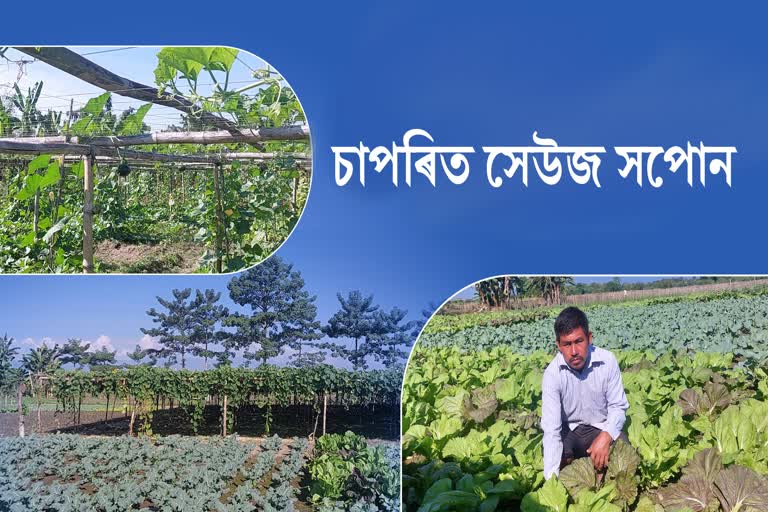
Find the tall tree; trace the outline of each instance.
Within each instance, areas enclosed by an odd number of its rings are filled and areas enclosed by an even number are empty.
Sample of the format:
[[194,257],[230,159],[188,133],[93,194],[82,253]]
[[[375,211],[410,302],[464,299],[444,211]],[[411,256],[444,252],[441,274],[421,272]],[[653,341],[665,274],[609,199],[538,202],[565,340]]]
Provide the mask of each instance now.
[[193,306],[188,300],[191,294],[191,288],[180,290],[176,289],[172,290],[173,300],[166,300],[160,297],[156,297],[159,303],[166,308],[168,312],[159,312],[152,308],[146,312],[160,326],[148,329],[141,328],[142,333],[157,337],[163,348],[157,352],[157,356],[166,358],[166,364],[171,365],[176,363],[176,353],[181,357],[181,367],[186,368],[186,356],[193,348],[195,343],[194,332]]
[[100,347],[102,349],[88,353],[87,364],[91,370],[101,367],[110,366],[114,365],[116,361],[116,351],[110,351],[105,347]]
[[216,356],[216,352],[210,350],[210,344],[225,342],[229,334],[216,327],[229,313],[228,309],[222,305],[218,304],[221,294],[211,289],[207,289],[203,292],[197,289],[191,305],[192,313],[193,344],[192,349],[194,355],[204,358],[204,368],[208,369],[208,359]]
[[61,348],[60,355],[61,365],[71,364],[78,368],[88,365],[88,351],[90,347],[90,343],[85,343],[79,338],[69,338]]
[[564,290],[566,285],[573,285],[574,279],[568,276],[538,276],[529,279],[529,292],[534,294],[543,298],[548,305],[555,304],[561,304],[565,295]]
[[147,353],[141,346],[137,344],[132,352],[127,353],[128,358],[132,360],[136,364],[134,365],[149,364],[141,362],[147,357]]
[[509,307],[512,300],[517,300],[522,294],[525,288],[526,279],[519,276],[501,276],[503,277],[492,278],[481,281],[475,284],[475,290],[478,298],[482,305],[489,307]]
[[323,331],[329,338],[348,338],[353,340],[355,346],[351,349],[344,344],[334,343],[326,343],[321,346],[330,349],[333,356],[347,358],[352,364],[355,370],[367,368],[367,364],[365,360],[367,353],[361,349],[361,342],[384,336],[386,332],[384,316],[380,314],[378,305],[373,305],[374,295],[364,296],[358,289],[348,293],[346,298],[340,293],[336,293],[341,308],[328,321],[327,325],[323,327]]
[[377,311],[376,324],[379,334],[375,334],[367,338],[364,343],[362,349],[366,356],[373,356],[374,360],[382,362],[385,367],[393,367],[407,359],[408,352],[400,347],[409,346],[414,338],[412,332],[416,323],[415,321],[405,322],[407,311],[394,307],[389,312]]
[[293,265],[285,262],[278,256],[274,256],[232,279],[228,285],[231,299],[240,306],[248,306],[251,310],[251,314],[234,313],[223,320],[223,324],[237,328],[230,341],[225,344],[226,348],[243,348],[243,355],[248,361],[259,360],[263,364],[282,353],[286,346],[298,347],[300,351],[302,346],[319,337],[318,332],[319,324],[316,320],[315,296],[310,295],[304,288],[305,284],[300,272],[293,270]]

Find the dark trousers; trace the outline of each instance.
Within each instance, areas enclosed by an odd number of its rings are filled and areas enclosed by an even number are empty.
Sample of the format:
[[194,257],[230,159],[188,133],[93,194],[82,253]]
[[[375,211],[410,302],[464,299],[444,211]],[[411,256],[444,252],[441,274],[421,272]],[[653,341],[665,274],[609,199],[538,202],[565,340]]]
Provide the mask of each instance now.
[[[561,469],[572,462],[576,459],[590,456],[587,451],[596,438],[602,431],[595,427],[588,425],[579,425],[572,432],[569,428],[567,424],[564,424],[562,431],[563,451],[560,466]],[[618,438],[628,444],[630,444],[626,433],[622,432]]]

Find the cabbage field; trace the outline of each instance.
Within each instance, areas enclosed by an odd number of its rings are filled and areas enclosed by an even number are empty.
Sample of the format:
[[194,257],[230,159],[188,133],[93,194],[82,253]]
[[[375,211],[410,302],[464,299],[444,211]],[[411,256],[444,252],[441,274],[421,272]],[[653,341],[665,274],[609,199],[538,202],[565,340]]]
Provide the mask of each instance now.
[[578,460],[545,483],[543,476],[542,437],[540,426],[542,372],[554,355],[553,321],[558,311],[505,312],[501,315],[486,314],[472,318],[437,316],[428,324],[417,343],[406,372],[403,396],[403,510],[411,512],[515,510],[577,512],[768,511],[768,301],[761,292],[679,298],[586,308],[596,345],[613,351],[619,363],[630,406],[625,427],[632,447],[619,443],[614,446],[606,474],[596,474],[588,458]]
[[368,447],[364,438],[348,433],[321,436],[313,448],[306,438],[282,439],[274,435],[259,442],[239,440],[236,436],[203,440],[177,436],[157,438],[106,437],[96,438],[62,434],[48,436],[0,439],[0,511],[120,511],[141,509],[163,511],[272,511],[315,510],[325,512],[348,510],[366,511],[393,510],[399,493],[399,473],[396,447]]

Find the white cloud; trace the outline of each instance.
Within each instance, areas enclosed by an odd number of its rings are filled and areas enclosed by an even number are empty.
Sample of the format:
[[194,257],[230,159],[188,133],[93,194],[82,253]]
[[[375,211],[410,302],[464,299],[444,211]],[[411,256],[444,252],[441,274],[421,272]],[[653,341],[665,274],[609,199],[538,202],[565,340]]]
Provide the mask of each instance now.
[[150,349],[160,349],[161,345],[158,343],[157,338],[149,335],[145,335],[139,340],[139,345],[143,350]]
[[91,351],[102,350],[100,349],[105,348],[109,351],[116,351],[111,341],[111,337],[104,335],[100,335],[96,340],[96,341],[91,343]]

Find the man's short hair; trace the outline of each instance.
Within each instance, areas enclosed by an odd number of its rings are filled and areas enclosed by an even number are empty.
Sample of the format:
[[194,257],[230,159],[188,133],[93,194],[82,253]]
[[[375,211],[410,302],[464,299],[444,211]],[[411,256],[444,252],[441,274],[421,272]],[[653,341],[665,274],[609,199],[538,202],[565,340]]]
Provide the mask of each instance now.
[[564,309],[556,318],[554,326],[556,341],[559,341],[560,337],[567,334],[580,327],[582,328],[585,334],[589,333],[588,319],[583,311],[576,307],[571,306]]

